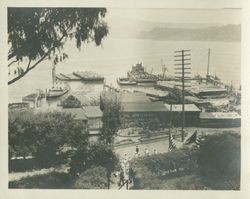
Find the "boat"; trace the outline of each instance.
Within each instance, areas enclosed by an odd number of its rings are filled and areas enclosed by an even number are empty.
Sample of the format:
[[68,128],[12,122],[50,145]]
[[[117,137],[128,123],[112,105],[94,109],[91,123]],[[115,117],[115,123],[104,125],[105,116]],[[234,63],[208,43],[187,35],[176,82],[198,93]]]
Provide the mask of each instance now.
[[46,97],[47,99],[52,98],[56,98],[62,96],[68,92],[69,90],[69,88],[63,87],[65,88],[59,87],[52,87],[52,88],[48,90]]
[[70,81],[70,79],[62,74],[56,74],[56,79],[62,81]]
[[128,78],[117,78],[117,83],[120,85],[136,85],[137,83],[137,82],[132,80]]
[[79,81],[82,79],[78,77],[73,74],[65,74],[61,73],[61,74],[63,77],[69,79],[66,81]]
[[78,72],[73,72],[73,76],[74,75],[84,81],[104,81],[104,77],[98,74],[91,71],[86,71],[82,72],[76,71]]
[[64,84],[61,83],[63,82],[57,82],[56,79],[55,66],[53,66],[52,71],[52,85],[53,85],[51,89],[49,89],[46,93],[46,97],[47,99],[56,98],[61,96],[65,94],[69,91],[69,87]]
[[157,76],[150,73],[146,72],[144,67],[143,67],[142,63],[139,63],[137,64],[133,66],[132,65],[132,70],[130,71],[128,71],[127,76],[129,79],[133,79],[132,80],[137,82],[138,83],[157,83],[158,79],[158,77]]

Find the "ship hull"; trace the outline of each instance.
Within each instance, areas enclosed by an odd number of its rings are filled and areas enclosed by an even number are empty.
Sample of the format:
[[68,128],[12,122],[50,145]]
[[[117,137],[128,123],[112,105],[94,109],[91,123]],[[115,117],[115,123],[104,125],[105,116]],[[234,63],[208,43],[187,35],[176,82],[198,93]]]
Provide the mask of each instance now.
[[70,90],[68,89],[61,91],[49,91],[46,97],[47,99],[56,98],[62,96],[68,92]]

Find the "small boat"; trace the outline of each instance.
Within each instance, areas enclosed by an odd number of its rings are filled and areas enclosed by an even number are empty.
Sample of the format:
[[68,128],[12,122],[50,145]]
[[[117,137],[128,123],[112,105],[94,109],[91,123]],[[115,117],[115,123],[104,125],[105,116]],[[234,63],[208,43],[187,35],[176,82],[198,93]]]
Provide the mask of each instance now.
[[61,77],[62,76],[66,79],[68,80],[66,81],[79,81],[82,79],[78,77],[73,74],[65,74],[61,73]]
[[132,80],[128,78],[117,78],[117,83],[121,85],[136,85],[137,83],[137,82]]
[[46,96],[48,98],[46,99],[59,97],[65,94],[69,91],[69,88],[65,87],[64,88],[60,87],[53,87],[50,89],[49,90]]
[[82,72],[76,71],[78,72],[73,72],[73,76],[74,75],[84,81],[102,81],[102,82],[104,81],[104,77],[98,74],[91,71],[86,71]]
[[70,79],[62,74],[56,74],[56,80],[65,81],[70,81]]
[[52,85],[53,85],[51,89],[48,90],[48,92],[46,92],[46,98],[49,99],[59,97],[65,94],[70,90],[68,86],[62,85],[62,82],[58,82],[56,81],[56,77],[55,66],[53,66],[52,71]]

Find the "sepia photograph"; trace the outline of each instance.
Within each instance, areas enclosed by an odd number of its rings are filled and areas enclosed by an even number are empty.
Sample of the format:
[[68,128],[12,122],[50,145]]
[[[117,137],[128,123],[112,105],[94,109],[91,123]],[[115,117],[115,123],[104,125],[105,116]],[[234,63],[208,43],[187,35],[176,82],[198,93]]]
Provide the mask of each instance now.
[[74,7],[12,7],[7,8],[7,25],[8,69],[8,158],[8,189],[19,189],[130,190],[222,190],[241,191],[241,185],[241,58],[242,8],[162,8]]

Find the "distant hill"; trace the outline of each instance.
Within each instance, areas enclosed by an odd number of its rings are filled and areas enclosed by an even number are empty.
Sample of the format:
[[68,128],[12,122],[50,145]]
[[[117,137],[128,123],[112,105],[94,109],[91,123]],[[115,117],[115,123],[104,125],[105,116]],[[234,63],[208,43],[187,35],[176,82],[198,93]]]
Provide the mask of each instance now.
[[189,28],[185,27],[185,28],[182,27],[178,28],[174,27],[156,27],[149,31],[145,31],[141,32],[138,36],[138,38],[146,39],[165,40],[186,40],[195,41],[193,40],[202,41],[240,41],[241,39],[241,25],[233,25],[229,24],[231,25],[214,26],[202,28]]

